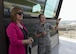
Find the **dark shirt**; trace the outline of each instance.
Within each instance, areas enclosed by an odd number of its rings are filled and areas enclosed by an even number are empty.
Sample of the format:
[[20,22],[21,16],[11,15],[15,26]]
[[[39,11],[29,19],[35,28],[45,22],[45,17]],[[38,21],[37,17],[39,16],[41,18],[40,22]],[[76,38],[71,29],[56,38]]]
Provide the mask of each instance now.
[[[25,29],[23,28],[24,29],[20,28],[22,30],[24,37],[24,39],[28,39],[27,35],[28,37],[28,35]],[[27,52],[28,50],[26,49],[28,49],[26,44],[25,46],[26,50],[26,54],[29,54]]]
[[28,35],[25,29],[23,28],[24,29],[20,28],[22,31],[24,36],[24,40],[25,39],[29,38],[27,37]]

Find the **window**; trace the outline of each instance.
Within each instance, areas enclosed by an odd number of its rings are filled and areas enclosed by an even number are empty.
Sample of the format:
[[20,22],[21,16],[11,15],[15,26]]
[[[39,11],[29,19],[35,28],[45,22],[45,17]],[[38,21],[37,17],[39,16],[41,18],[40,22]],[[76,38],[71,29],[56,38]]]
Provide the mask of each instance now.
[[46,3],[45,7],[44,14],[47,18],[52,18],[56,16],[57,8],[58,8],[59,0],[47,0]]
[[44,10],[45,0],[4,0],[4,8],[7,8],[11,10],[13,7],[18,6],[24,9],[23,10],[25,16],[28,15],[29,16],[30,15],[32,17],[38,17],[39,14],[43,13]]

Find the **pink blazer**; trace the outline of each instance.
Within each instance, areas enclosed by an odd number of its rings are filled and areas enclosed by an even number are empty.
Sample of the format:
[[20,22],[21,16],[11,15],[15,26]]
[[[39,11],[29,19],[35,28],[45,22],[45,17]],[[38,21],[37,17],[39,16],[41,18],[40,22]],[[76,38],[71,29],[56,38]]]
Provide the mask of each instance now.
[[[10,41],[9,50],[9,54],[26,54],[25,44],[24,46],[22,43],[22,41],[24,38],[23,32],[22,32],[15,22],[11,22],[6,29],[7,36],[8,36]],[[26,28],[23,26],[26,31],[28,32]]]

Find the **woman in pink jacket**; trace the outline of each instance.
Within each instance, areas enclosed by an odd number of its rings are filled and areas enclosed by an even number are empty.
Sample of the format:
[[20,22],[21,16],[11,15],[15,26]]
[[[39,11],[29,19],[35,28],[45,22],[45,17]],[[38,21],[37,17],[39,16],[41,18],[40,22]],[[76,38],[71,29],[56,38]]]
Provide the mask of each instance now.
[[9,48],[9,52],[7,53],[12,54],[26,54],[26,45],[30,44],[34,41],[33,40],[31,37],[27,39],[26,38],[28,34],[28,32],[26,28],[21,21],[23,20],[23,10],[19,7],[14,7],[11,12],[11,22],[10,23],[6,29],[7,36],[9,37],[10,43]]

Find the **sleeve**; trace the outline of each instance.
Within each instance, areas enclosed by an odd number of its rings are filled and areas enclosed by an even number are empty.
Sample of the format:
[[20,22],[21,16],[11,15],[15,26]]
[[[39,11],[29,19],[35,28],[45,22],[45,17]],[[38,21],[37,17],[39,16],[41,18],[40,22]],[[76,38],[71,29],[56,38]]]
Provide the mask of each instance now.
[[12,26],[6,29],[7,36],[9,37],[9,39],[11,44],[17,46],[22,46],[23,44],[22,45],[22,40],[19,40],[17,36],[16,30],[17,29]]
[[49,23],[48,22],[49,29],[51,29],[52,30],[54,26]]
[[33,32],[35,33],[32,34],[37,34],[38,33],[36,24],[33,28]]

